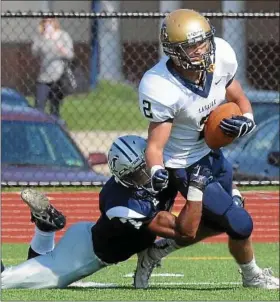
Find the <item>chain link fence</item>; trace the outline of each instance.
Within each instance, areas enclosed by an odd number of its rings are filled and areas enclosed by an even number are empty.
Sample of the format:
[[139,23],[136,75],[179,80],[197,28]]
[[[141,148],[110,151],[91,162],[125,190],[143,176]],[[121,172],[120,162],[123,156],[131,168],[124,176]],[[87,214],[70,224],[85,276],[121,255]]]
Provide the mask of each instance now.
[[[155,64],[162,55],[158,40],[158,35],[161,22],[165,14],[156,13],[65,13],[6,12],[1,14],[1,40],[2,132],[2,185],[58,185],[103,184],[109,173],[104,157],[113,139],[122,134],[137,134],[146,136],[148,124],[138,110],[137,86],[144,72]],[[225,38],[235,49],[239,63],[239,70],[237,76],[253,104],[256,121],[259,127],[249,139],[240,140],[225,150],[227,156],[233,164],[236,183],[247,184],[279,184],[279,17],[279,13],[205,13],[216,29],[216,36]],[[46,38],[39,34],[39,24],[43,18],[57,20],[61,29],[67,33],[69,38],[50,44],[51,36]],[[15,91],[25,97],[30,106],[39,106],[47,112],[49,119],[32,113],[32,109],[13,106],[14,115],[10,113],[12,103],[19,101],[20,96],[9,98]],[[70,135],[70,139],[53,126],[53,115],[59,115],[59,123]],[[48,63],[53,69],[51,78],[44,78]],[[88,161],[95,174],[88,176]],[[56,62],[62,59],[64,72],[62,77],[60,72],[62,64]],[[31,126],[22,126],[23,119]],[[46,106],[42,108],[42,100],[47,100]],[[82,157],[76,149],[76,144],[82,153]],[[71,55],[71,40],[73,44],[73,55]],[[47,28],[51,22],[42,24]],[[43,81],[49,85],[39,85]],[[53,50],[57,55],[50,55]],[[6,100],[11,105],[5,106]],[[36,39],[38,46],[34,46]]]

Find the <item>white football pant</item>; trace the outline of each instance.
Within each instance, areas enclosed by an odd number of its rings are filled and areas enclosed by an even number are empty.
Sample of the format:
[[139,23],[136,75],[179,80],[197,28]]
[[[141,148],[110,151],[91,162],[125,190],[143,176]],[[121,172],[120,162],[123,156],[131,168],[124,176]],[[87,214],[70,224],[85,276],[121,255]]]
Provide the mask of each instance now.
[[53,251],[45,255],[42,255],[26,261],[17,266],[5,268],[1,275],[1,289],[16,288],[28,288],[32,289],[55,288],[63,288],[82,278],[92,274],[105,266],[105,264],[100,261],[95,254],[93,248],[91,229],[94,223],[90,222],[79,222],[70,227],[55,247]]

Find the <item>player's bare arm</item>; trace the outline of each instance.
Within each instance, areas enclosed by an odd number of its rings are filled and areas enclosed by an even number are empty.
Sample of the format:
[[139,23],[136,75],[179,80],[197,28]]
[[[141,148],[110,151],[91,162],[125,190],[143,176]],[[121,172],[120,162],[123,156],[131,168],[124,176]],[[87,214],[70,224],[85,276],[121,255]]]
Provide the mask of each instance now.
[[153,220],[149,223],[148,227],[152,232],[158,236],[165,238],[171,238],[177,241],[183,242],[195,238],[201,220],[202,210],[202,191],[196,192],[196,189],[197,188],[192,187],[191,190],[195,191],[190,194],[194,194],[188,198],[192,200],[186,200],[186,203],[182,209],[177,217],[172,214],[168,212],[164,211],[159,212]]
[[177,230],[177,217],[169,212],[165,211],[160,211],[148,225],[148,229],[152,232],[158,236],[165,238],[170,238],[176,240],[184,241],[185,237]]
[[182,209],[178,217],[177,222],[177,229],[181,235],[191,239],[195,238],[201,221],[202,211],[202,205],[203,195],[207,185],[211,182],[213,178],[212,173],[207,167],[196,165],[190,174],[188,191],[186,203]]
[[147,148],[145,153],[146,161],[147,166],[150,171],[151,177],[152,186],[155,191],[159,191],[166,187],[168,182],[168,172],[165,170],[163,162],[163,153],[164,147],[170,135],[172,126],[172,122],[151,122],[149,126],[148,133]]
[[154,166],[159,165],[163,167],[164,166],[163,161],[163,150],[166,143],[169,137],[171,132],[172,124],[171,122],[164,122],[160,123],[156,122],[151,122],[149,125],[148,133],[148,137],[146,153],[146,161],[147,167],[151,169]]
[[189,239],[194,239],[198,230],[201,219],[202,213],[202,201],[198,200],[196,201],[187,201],[180,213],[177,220],[177,228],[179,233],[183,236]]
[[229,102],[233,102],[237,104],[243,114],[249,113],[253,114],[252,108],[250,102],[244,93],[244,92],[240,84],[237,80],[234,79],[231,84],[227,87],[226,92],[226,98]]

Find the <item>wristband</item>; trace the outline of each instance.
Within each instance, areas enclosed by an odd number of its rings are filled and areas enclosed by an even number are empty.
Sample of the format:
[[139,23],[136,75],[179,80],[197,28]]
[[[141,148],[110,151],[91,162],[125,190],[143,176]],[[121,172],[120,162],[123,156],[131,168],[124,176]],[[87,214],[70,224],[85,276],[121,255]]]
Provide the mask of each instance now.
[[191,201],[202,202],[203,194],[203,192],[199,189],[195,187],[191,186],[190,186],[188,190],[187,199],[189,201]]
[[244,114],[243,115],[243,116],[253,121],[254,121],[254,118],[252,113],[246,113]]
[[155,165],[150,169],[151,177],[155,174],[156,171],[162,169],[166,169],[160,165]]

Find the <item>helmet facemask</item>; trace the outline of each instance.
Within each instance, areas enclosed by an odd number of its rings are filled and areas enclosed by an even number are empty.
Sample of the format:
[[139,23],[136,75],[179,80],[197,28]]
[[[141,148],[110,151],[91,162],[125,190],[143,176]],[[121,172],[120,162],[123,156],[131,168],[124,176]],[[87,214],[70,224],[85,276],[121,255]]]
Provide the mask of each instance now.
[[150,181],[151,181],[149,172],[148,172],[145,161],[143,160],[144,161],[137,166],[133,168],[133,171],[124,174],[124,175],[119,178],[119,180],[127,186],[129,187],[140,188],[144,188],[149,185]]

